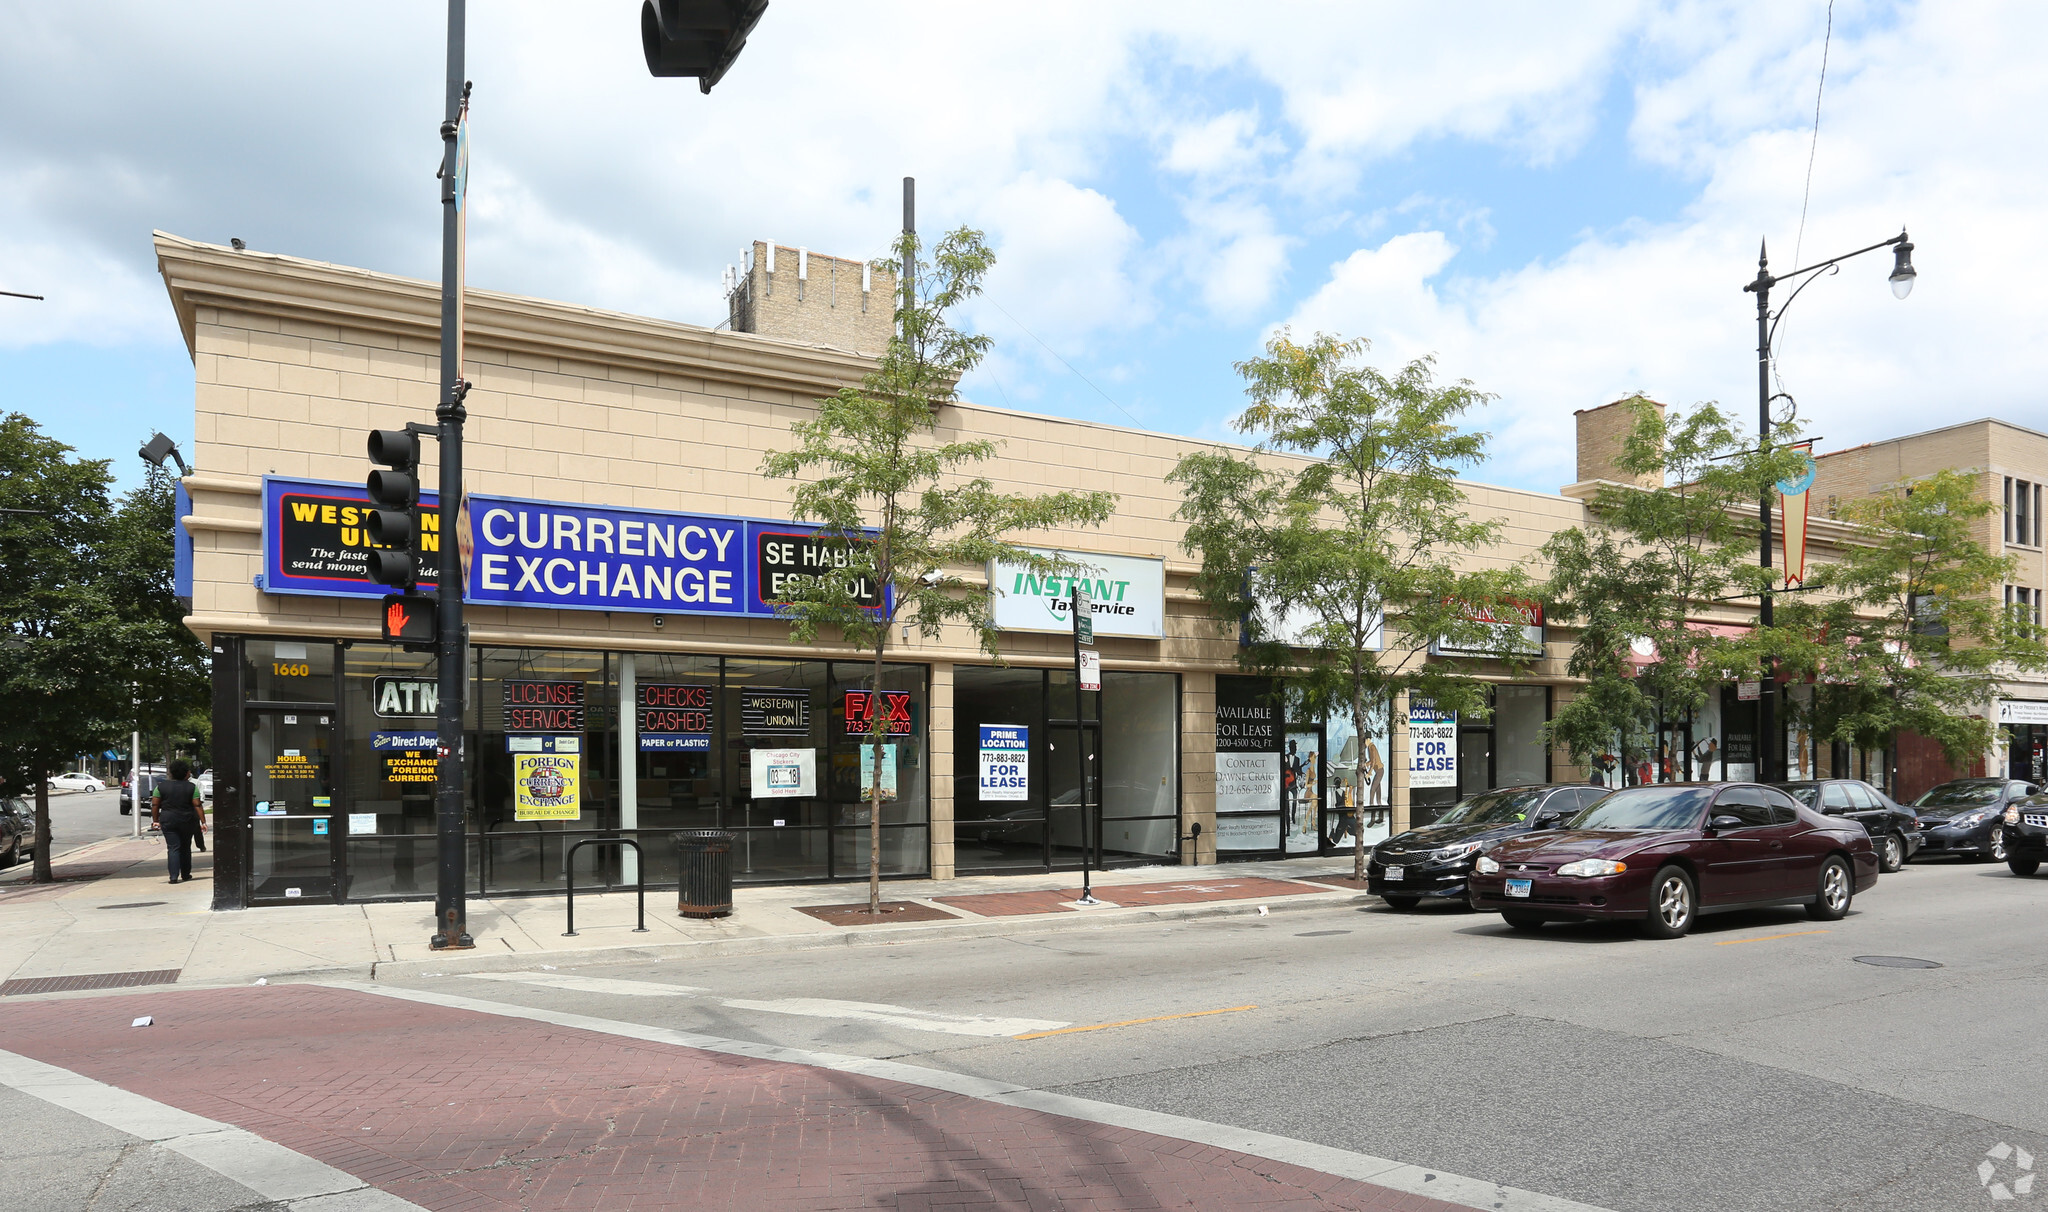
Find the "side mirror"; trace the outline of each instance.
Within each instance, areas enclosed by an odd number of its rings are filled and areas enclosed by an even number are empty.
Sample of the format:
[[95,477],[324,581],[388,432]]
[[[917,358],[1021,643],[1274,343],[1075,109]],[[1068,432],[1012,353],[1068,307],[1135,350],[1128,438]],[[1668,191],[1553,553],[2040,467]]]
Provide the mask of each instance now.
[[1718,831],[1743,828],[1744,822],[1742,818],[1732,815],[1721,815],[1710,818],[1708,828],[1712,831]]
[[1552,827],[1564,819],[1564,814],[1559,812],[1542,812],[1535,817],[1532,825],[1533,829],[1544,829]]

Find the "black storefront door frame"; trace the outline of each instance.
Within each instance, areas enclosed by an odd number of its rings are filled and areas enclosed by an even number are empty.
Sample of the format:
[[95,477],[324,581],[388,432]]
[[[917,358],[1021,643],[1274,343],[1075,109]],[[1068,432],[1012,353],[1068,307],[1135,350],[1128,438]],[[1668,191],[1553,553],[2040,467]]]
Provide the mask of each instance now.
[[[346,820],[346,806],[336,807],[344,778],[339,711],[329,703],[277,704],[251,704],[242,713],[241,775],[248,812],[243,840],[248,902],[253,905],[316,901],[341,904],[345,894],[343,832],[335,823]],[[259,783],[255,737],[267,726],[274,739],[269,764],[282,766],[287,758],[304,756],[305,740],[325,738],[324,758],[302,788],[269,774]],[[269,876],[259,882],[259,858]],[[286,743],[288,738],[302,741],[296,746]]]

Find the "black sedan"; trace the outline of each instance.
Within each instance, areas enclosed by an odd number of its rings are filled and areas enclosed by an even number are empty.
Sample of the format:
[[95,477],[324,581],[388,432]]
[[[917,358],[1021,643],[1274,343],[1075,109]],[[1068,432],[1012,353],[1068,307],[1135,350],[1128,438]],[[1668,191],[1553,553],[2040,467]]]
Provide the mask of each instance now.
[[1606,788],[1577,784],[1510,787],[1466,798],[1433,824],[1401,833],[1377,845],[1369,856],[1367,869],[1368,891],[1398,910],[1412,909],[1425,898],[1464,899],[1474,859],[1496,841],[1538,829],[1550,828],[1608,793]]
[[1862,780],[1835,779],[1774,784],[1807,807],[1827,815],[1855,819],[1864,825],[1879,856],[1881,872],[1892,873],[1899,871],[1924,844],[1916,812],[1895,802],[1878,789]]
[[1935,786],[1916,799],[1911,805],[1919,817],[1924,838],[1923,855],[1949,854],[1979,860],[2004,861],[2007,857],[2006,844],[1999,820],[2010,803],[2033,794],[2037,788],[2025,782],[1996,778],[1974,778],[1951,781]]

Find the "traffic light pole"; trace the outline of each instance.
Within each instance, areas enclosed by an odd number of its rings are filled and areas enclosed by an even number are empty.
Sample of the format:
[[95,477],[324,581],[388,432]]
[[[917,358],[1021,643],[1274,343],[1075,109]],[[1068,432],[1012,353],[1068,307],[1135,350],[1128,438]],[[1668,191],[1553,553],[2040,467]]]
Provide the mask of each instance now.
[[467,385],[461,379],[463,261],[462,200],[458,175],[458,137],[465,98],[465,0],[448,0],[446,116],[441,128],[445,154],[440,178],[443,216],[443,273],[441,319],[441,396],[437,411],[439,445],[438,632],[436,639],[439,686],[437,722],[436,821],[438,860],[435,932],[430,943],[433,949],[470,948],[475,944],[466,926],[466,881],[464,709],[466,682],[466,648],[462,612],[463,587],[457,526],[462,495],[462,441]]

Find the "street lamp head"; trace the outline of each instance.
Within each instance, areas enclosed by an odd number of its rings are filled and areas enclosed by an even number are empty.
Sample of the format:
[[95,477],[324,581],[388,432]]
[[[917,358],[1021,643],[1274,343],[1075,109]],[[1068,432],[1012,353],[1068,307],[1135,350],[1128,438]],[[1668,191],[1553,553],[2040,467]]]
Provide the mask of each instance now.
[[139,457],[161,468],[167,458],[173,460],[178,466],[181,476],[190,476],[191,470],[179,452],[175,443],[159,431],[138,451]]
[[1897,299],[1903,300],[1911,293],[1917,273],[1910,259],[1914,246],[1902,228],[1900,241],[1895,247],[1895,267],[1889,278],[1892,291]]

